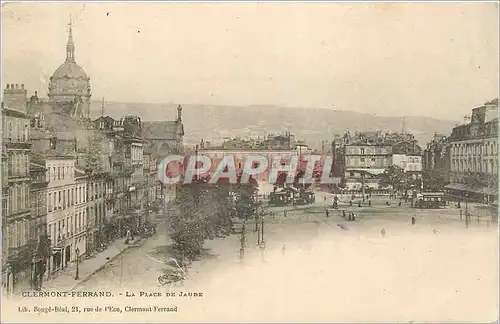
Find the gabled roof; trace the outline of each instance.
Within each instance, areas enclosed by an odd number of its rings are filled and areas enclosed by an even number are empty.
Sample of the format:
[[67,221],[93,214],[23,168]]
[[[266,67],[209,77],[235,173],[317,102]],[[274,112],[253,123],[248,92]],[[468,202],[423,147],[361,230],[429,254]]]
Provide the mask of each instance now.
[[183,124],[176,121],[142,121],[142,133],[144,138],[149,139],[157,139],[176,140],[179,135],[184,135]]

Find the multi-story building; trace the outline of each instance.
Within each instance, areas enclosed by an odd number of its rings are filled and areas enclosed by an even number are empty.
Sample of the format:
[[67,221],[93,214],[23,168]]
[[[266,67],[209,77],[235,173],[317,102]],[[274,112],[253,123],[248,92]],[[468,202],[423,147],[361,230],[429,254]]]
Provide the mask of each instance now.
[[143,170],[143,140],[141,136],[141,128],[142,126],[140,118],[136,116],[126,116],[123,121],[124,127],[123,142],[125,146],[125,166],[129,168],[132,172],[130,179],[130,185],[128,189],[127,196],[128,197],[126,214],[131,221],[130,224],[133,230],[137,230],[145,221],[145,207],[144,194],[145,184]]
[[412,135],[404,133],[383,133],[378,131],[376,132],[356,132],[353,136],[348,132],[341,137],[336,138],[332,144],[332,151],[334,152],[335,168],[335,174],[342,176],[342,186],[349,191],[353,191],[366,189],[371,190],[379,190],[383,189],[380,185],[380,177],[389,166],[394,165],[402,168],[404,172],[410,173],[416,179],[421,177],[422,167],[421,149]]
[[379,176],[383,173],[386,168],[392,164],[392,144],[385,140],[380,132],[372,133],[357,133],[352,137],[348,132],[344,136],[341,143],[335,143],[340,153],[336,160],[338,172],[342,176],[344,188],[348,190],[360,190],[364,188],[379,189]]
[[30,160],[29,154],[31,149],[30,138],[30,122],[26,112],[27,92],[23,86],[8,84],[5,90],[2,105],[2,171],[2,282],[7,291],[14,291],[16,286],[24,286],[30,282],[33,251],[36,245],[35,241],[30,241],[30,228],[34,225],[34,221],[31,217],[30,202],[30,176],[29,172]]
[[152,222],[154,220],[150,217],[158,211],[162,204],[157,196],[158,188],[161,184],[158,178],[158,162],[155,154],[149,146],[145,148],[143,154],[143,167],[144,177],[146,184],[144,191],[147,219],[148,222]]
[[[155,153],[153,156],[158,162],[171,154],[184,154],[184,127],[182,121],[182,108],[179,104],[177,108],[177,118],[173,121],[146,121],[142,122],[142,137],[148,142],[148,146]],[[164,187],[158,182],[157,195],[158,199],[163,199],[163,209],[174,199],[176,190],[175,186],[166,186]]]
[[448,139],[448,143],[450,150],[450,163],[451,175],[450,184],[446,187],[453,193],[460,196],[466,196],[484,201],[492,201],[497,199],[498,183],[498,98],[486,103],[480,107],[472,109],[471,121],[467,123],[453,128],[452,132]]
[[[116,120],[108,116],[101,116],[93,122],[94,130],[101,133],[101,143],[105,143],[101,151],[103,157],[109,161],[109,171],[104,179],[107,185],[104,192],[106,197],[104,200],[107,210],[111,210],[110,224],[108,232],[111,236],[116,235],[123,236],[128,228],[135,232],[145,221],[146,217],[145,208],[147,204],[144,196],[146,183],[143,172],[143,139],[141,135],[142,122],[138,116],[129,116]],[[109,148],[106,152],[104,147]]]
[[446,135],[435,133],[433,139],[428,143],[426,148],[423,152],[422,167],[424,171],[441,170],[445,172],[450,170],[450,164],[449,149]]
[[31,186],[30,190],[31,206],[31,216],[34,221],[34,226],[31,227],[30,232],[30,239],[37,242],[35,250],[33,254],[32,277],[31,275],[32,281],[31,288],[40,288],[42,284],[43,278],[46,272],[46,267],[51,255],[51,243],[47,231],[47,211],[48,213],[47,198],[48,194],[47,190],[49,181],[47,173],[48,169],[41,165],[36,163],[30,163],[30,170]]
[[73,224],[75,236],[76,245],[75,246],[75,253],[77,247],[79,251],[78,257],[88,253],[87,250],[88,243],[87,243],[89,231],[94,227],[88,225],[88,220],[89,218],[87,214],[88,213],[87,204],[88,198],[87,194],[88,176],[82,170],[76,169],[75,172],[75,201],[74,210],[75,220]]
[[405,172],[411,174],[415,179],[421,177],[422,173],[422,151],[416,140],[409,141],[403,141],[395,143],[392,147],[392,164],[397,166],[401,168]]
[[75,155],[63,155],[58,149],[59,146],[74,146],[73,139],[63,139],[59,137],[56,141],[51,142],[53,153],[34,157],[34,160],[39,164],[43,165],[48,171],[47,203],[48,207],[47,212],[47,231],[51,241],[53,254],[47,267],[49,278],[55,276],[59,271],[64,269],[70,261],[75,260],[75,251],[77,244],[74,230],[75,214],[75,161]]
[[[264,189],[264,182],[270,181],[270,173],[272,169],[284,164],[289,165],[291,158],[297,158],[297,170],[305,170],[307,165],[306,156],[313,152],[303,141],[295,140],[294,135],[288,133],[284,136],[280,135],[271,135],[261,140],[253,138],[247,139],[236,138],[228,140],[219,146],[211,145],[207,142],[201,140],[200,144],[194,154],[209,157],[212,162],[211,169],[207,172],[212,175],[216,170],[220,163],[225,157],[230,156],[234,159],[236,173],[241,174],[244,168],[246,158],[254,155],[265,157],[267,161],[267,168],[262,172],[254,176],[254,179],[261,182],[262,190],[267,191],[272,191],[274,186],[265,186],[270,189]],[[322,171],[325,160],[324,153],[315,165],[314,171]],[[279,184],[284,181],[285,173],[282,173],[281,179],[274,179]]]
[[77,167],[85,173],[87,181],[86,187],[87,191],[87,217],[89,218],[87,231],[86,250],[89,252],[108,242],[110,236],[109,231],[109,226],[112,216],[111,211],[109,215],[105,199],[106,193],[106,186],[110,178],[111,167],[109,137],[90,126],[90,130],[92,134],[87,143],[78,148],[78,152]]
[[449,184],[450,178],[450,148],[448,144],[448,138],[441,134],[436,133],[433,139],[428,143],[426,148],[423,152],[422,164],[423,172],[423,182],[424,190],[433,191],[442,191],[447,184]]

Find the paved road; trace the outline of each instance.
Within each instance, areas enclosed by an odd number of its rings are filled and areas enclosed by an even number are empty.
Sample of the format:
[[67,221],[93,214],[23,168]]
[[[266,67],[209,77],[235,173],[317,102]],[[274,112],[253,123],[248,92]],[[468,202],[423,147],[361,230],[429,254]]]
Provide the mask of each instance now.
[[148,239],[145,244],[139,247],[131,247],[111,262],[106,265],[104,269],[93,275],[90,279],[78,286],[76,290],[87,290],[92,289],[111,290],[113,291],[125,289],[153,288],[158,287],[158,283],[157,279],[160,274],[163,267],[162,260],[156,256],[155,252],[168,244],[170,239],[166,234],[166,230],[160,227],[158,233],[154,236]]
[[[327,218],[323,212],[300,210],[290,212],[286,218],[282,217],[267,221],[265,228],[266,249],[263,253],[256,245],[256,234],[251,226],[247,227],[247,246],[244,261],[238,260],[239,239],[237,235],[206,242],[205,247],[209,248],[211,255],[200,262],[194,262],[189,271],[190,279],[176,290],[203,291],[207,297],[199,304],[191,300],[178,306],[190,310],[171,316],[171,320],[251,321],[266,320],[297,321],[301,320],[360,321],[372,320],[387,321],[437,321],[456,320],[485,321],[496,315],[498,299],[497,235],[494,227],[474,223],[467,229],[452,209],[417,211],[417,225],[411,226],[411,210],[407,208],[392,208],[382,212],[361,211],[359,221],[347,222],[337,215]],[[166,290],[159,287],[157,280],[163,266],[154,250],[162,250],[169,243],[167,235],[161,230],[142,247],[129,250],[81,286],[78,290],[99,289],[141,291]],[[386,235],[383,239],[379,231],[386,228]],[[347,231],[337,227],[339,223],[345,224]],[[482,303],[477,304],[477,296],[481,296]],[[138,305],[145,302],[137,299]]]

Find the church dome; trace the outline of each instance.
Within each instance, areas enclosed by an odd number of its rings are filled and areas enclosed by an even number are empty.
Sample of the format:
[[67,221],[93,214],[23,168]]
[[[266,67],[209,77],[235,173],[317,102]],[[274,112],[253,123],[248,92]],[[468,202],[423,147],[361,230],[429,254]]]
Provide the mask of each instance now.
[[70,20],[68,40],[66,47],[66,61],[57,68],[50,79],[48,96],[53,105],[53,110],[72,116],[77,116],[82,117],[84,114],[89,115],[91,93],[90,80],[83,68],[78,65],[75,60],[75,46],[73,41],[71,21]]
[[88,78],[85,72],[82,67],[80,67],[77,63],[73,62],[65,62],[56,69],[52,76],[51,80],[58,79],[70,78],[81,79],[88,79]]

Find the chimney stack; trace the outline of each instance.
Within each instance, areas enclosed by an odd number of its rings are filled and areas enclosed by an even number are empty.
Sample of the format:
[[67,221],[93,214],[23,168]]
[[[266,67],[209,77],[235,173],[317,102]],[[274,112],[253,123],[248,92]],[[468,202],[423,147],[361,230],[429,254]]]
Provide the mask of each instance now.
[[12,109],[26,113],[27,103],[27,90],[25,89],[24,84],[21,84],[21,87],[19,87],[19,84],[7,84],[4,90],[4,104],[7,109]]

